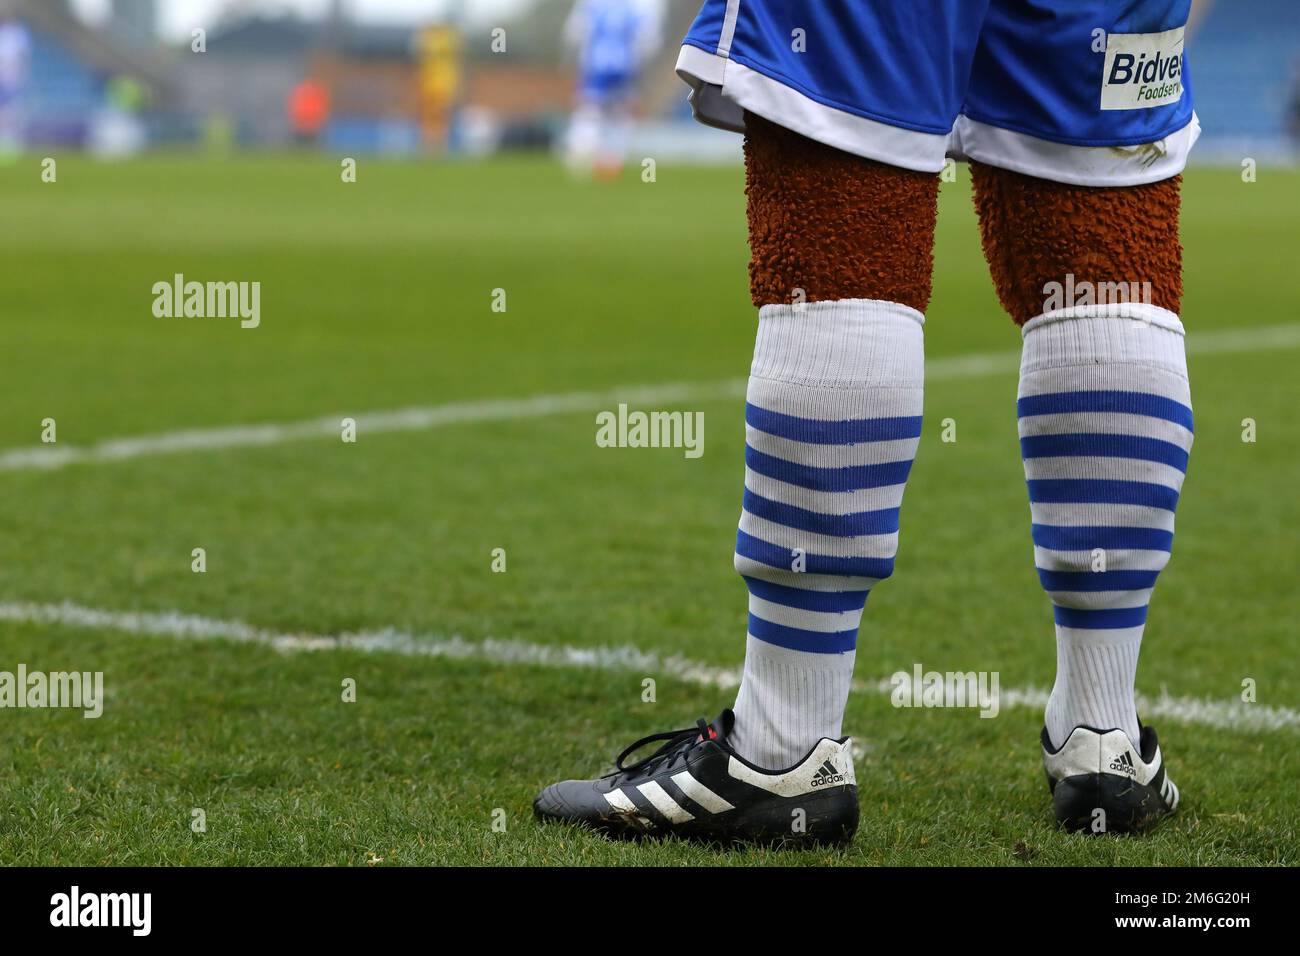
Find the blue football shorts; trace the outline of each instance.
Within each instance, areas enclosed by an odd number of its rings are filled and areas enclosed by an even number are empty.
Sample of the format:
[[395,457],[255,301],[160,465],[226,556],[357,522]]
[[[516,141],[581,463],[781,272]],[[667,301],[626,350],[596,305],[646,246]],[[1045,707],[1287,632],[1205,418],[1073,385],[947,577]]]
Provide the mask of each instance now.
[[1040,178],[1087,186],[1125,186],[1158,181],[1180,173],[1199,131],[1184,57],[1184,36],[1191,0],[707,0],[683,41],[676,72],[689,84],[695,117],[708,125],[743,132],[745,110],[831,147],[908,169],[938,173],[948,157],[971,159]]

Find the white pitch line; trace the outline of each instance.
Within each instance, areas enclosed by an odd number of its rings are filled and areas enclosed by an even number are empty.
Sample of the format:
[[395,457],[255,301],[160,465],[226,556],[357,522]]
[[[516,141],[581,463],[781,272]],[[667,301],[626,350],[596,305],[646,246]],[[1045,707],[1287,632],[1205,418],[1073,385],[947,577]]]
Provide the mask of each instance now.
[[[68,602],[57,604],[0,602],[0,621],[60,626],[188,641],[226,641],[264,646],[285,654],[344,650],[418,657],[481,661],[496,664],[619,671],[654,676],[668,676],[715,689],[734,689],[739,683],[739,669],[716,667],[675,655],[665,657],[630,645],[586,647],[538,644],[516,639],[445,637],[414,634],[393,628],[328,635],[299,632],[287,633],[259,628],[237,620],[220,620],[179,612],[117,611],[91,608]],[[1139,708],[1146,717],[1234,730],[1269,731],[1300,729],[1300,711],[1291,708],[1163,695],[1153,698],[1139,697]],[[1049,693],[1041,688],[1010,688],[1000,690],[999,707],[1043,710]],[[895,688],[889,677],[872,682],[854,681],[854,691],[887,695]]]
[[[524,398],[469,401],[373,412],[344,413],[299,421],[202,428],[110,439],[88,446],[60,444],[14,448],[0,453],[0,471],[53,470],[75,464],[92,464],[179,453],[277,445],[289,442],[339,436],[343,417],[354,417],[359,435],[428,430],[449,425],[480,422],[499,422],[609,409],[621,402],[651,406],[743,397],[746,385],[744,378],[704,383],[681,383],[613,388],[605,391],[538,395]],[[1191,333],[1187,341],[1189,354],[1213,354],[1300,347],[1300,324],[1284,324],[1246,329]],[[926,377],[932,382],[1015,372],[1019,362],[1019,352],[996,352],[939,358],[927,362]]]
[[204,428],[106,440],[91,446],[47,445],[13,449],[0,454],[0,471],[61,468],[71,464],[102,463],[180,452],[277,445],[286,442],[327,437],[338,438],[344,416],[356,420],[358,435],[426,430],[454,424],[516,420],[560,414],[607,409],[621,402],[652,405],[733,397],[745,393],[743,379],[712,383],[680,383],[631,387],[606,391],[540,395],[517,399],[494,399],[324,417],[291,422]]

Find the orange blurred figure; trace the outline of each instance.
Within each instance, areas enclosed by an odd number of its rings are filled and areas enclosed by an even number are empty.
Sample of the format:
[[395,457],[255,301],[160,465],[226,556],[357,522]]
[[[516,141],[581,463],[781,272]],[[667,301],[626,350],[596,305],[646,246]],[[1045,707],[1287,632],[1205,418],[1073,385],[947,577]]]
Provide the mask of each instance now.
[[328,88],[321,82],[311,79],[305,79],[294,87],[289,98],[289,115],[296,139],[301,143],[315,143],[329,118],[330,106],[330,96]]

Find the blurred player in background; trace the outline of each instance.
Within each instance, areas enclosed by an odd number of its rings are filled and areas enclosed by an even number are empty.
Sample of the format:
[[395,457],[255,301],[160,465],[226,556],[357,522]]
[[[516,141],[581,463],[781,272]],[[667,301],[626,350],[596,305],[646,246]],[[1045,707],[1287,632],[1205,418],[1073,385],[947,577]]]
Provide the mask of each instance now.
[[302,146],[316,145],[328,121],[330,112],[330,93],[328,88],[321,82],[312,78],[305,78],[293,87],[288,98],[288,111],[296,142]]
[[17,154],[23,149],[25,134],[25,115],[23,109],[23,99],[26,91],[31,59],[31,44],[28,30],[22,22],[12,17],[0,16],[0,157]]
[[416,40],[419,65],[419,98],[422,133],[426,148],[433,152],[444,152],[449,145],[453,114],[461,87],[461,64],[462,38],[458,29],[450,23],[429,26],[421,31]]
[[95,115],[89,131],[87,146],[93,154],[102,158],[120,158],[135,155],[146,147],[148,139],[147,128],[142,118],[142,111],[146,103],[147,95],[141,84],[129,75],[119,74],[109,79],[104,88],[104,103]]
[[662,44],[663,0],[577,0],[565,26],[565,42],[578,58],[576,102],[567,137],[567,160],[572,170],[583,173],[594,170],[601,178],[615,178],[622,168],[631,134],[637,82],[643,66]]

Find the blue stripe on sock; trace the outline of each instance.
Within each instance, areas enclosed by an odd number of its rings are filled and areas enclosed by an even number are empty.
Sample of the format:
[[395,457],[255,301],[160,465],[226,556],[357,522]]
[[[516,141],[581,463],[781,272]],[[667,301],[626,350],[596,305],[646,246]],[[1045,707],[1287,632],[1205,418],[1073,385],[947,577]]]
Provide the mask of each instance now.
[[1043,588],[1048,591],[1085,592],[1141,590],[1154,587],[1159,571],[1120,570],[1099,572],[1083,571],[1052,571],[1040,568],[1038,572]]
[[1175,490],[1166,486],[1145,482],[1099,479],[1042,479],[1027,481],[1031,503],[1101,503],[1138,505],[1174,511],[1180,494]]
[[768,499],[746,489],[743,498],[743,509],[756,517],[807,532],[830,536],[847,537],[866,535],[891,534],[899,531],[899,509],[895,508],[839,515],[816,512]]
[[747,444],[745,454],[746,466],[756,473],[810,490],[829,492],[842,492],[897,485],[905,482],[912,464],[911,460],[869,465],[826,468],[802,465],[759,452]]
[[1024,459],[1055,457],[1112,457],[1143,460],[1165,464],[1186,472],[1189,454],[1176,444],[1155,438],[1107,433],[1079,433],[1030,436],[1021,439],[1021,454]]
[[1054,606],[1056,624],[1065,627],[1085,629],[1114,629],[1141,626],[1146,622],[1148,606],[1114,609],[1079,609]]
[[[888,578],[893,572],[894,558],[838,557],[805,553],[805,573],[864,577],[876,579]],[[792,569],[793,558],[790,549],[777,546],[738,530],[737,535],[736,553],[742,556],[766,565],[788,571]]]
[[826,633],[790,627],[769,622],[750,613],[748,627],[750,635],[761,641],[794,650],[813,653],[840,653],[853,650],[856,645],[857,629]]
[[1117,413],[1134,414],[1157,418],[1176,423],[1189,431],[1193,431],[1193,416],[1190,408],[1170,398],[1150,393],[1113,390],[1073,391],[1028,396],[1017,400],[1017,417],[1054,414],[1087,413]]
[[1040,524],[1032,524],[1032,533],[1034,544],[1043,548],[1060,551],[1090,551],[1097,548],[1111,550],[1126,549],[1172,551],[1173,532],[1152,528],[1088,526],[1059,526]]
[[816,444],[841,445],[917,438],[921,435],[922,416],[834,420],[810,419],[772,411],[746,403],[746,423],[765,433],[778,437]]
[[862,611],[869,594],[868,590],[846,591],[829,591],[807,590],[778,584],[749,576],[743,576],[750,593],[764,601],[801,610],[823,612]]

